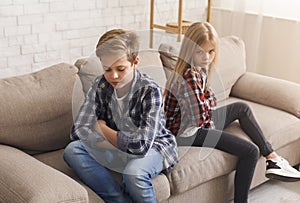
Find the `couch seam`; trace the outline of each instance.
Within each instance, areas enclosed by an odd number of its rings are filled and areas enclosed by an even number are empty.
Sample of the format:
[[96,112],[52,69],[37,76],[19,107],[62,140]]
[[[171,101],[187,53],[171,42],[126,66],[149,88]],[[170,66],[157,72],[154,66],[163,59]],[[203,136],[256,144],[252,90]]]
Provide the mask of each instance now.
[[[8,189],[7,190],[11,192],[16,196],[20,198],[19,199],[23,202],[26,203],[26,200],[18,193],[14,190],[10,189],[12,188],[6,187],[4,187]],[[4,186],[7,186],[4,182],[0,180],[0,184]]]
[[79,198],[71,198],[73,199],[59,201],[58,203],[63,203],[74,202],[75,201],[81,203],[82,202],[83,203],[87,202],[84,200],[86,199],[81,197]]
[[[75,202],[83,203],[87,202],[85,200],[85,198],[81,198],[83,197],[79,198],[72,198],[68,200],[64,200],[57,202],[60,203],[65,203],[72,202],[76,201]],[[10,189],[12,188],[6,187],[4,188],[6,188],[16,196],[23,202],[26,203],[26,200],[21,196],[23,195],[21,195],[14,190]],[[4,186],[6,186],[6,184],[4,184],[4,182],[0,180],[0,184]],[[0,199],[2,199],[1,196]]]

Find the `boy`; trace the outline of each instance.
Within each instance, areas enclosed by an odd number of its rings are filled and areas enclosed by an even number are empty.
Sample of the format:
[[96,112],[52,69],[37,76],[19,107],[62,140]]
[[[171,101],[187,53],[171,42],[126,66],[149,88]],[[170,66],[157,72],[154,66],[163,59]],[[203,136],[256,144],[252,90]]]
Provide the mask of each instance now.
[[[64,159],[75,171],[85,184],[91,188],[107,202],[157,202],[151,180],[164,170],[170,170],[178,161],[177,147],[175,137],[165,127],[164,115],[162,111],[162,94],[158,85],[147,76],[140,73],[136,68],[139,62],[138,51],[139,45],[137,35],[132,32],[119,29],[114,29],[104,34],[97,43],[96,54],[102,63],[104,74],[96,78],[78,114],[71,131],[71,137],[74,141],[65,148]],[[107,168],[114,170],[118,170],[122,173],[124,189],[115,181]]]

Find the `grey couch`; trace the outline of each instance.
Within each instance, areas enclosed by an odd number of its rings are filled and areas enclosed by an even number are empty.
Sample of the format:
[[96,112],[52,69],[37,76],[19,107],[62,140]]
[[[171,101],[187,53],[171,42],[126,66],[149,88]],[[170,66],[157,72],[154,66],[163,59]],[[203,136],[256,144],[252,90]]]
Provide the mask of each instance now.
[[[73,171],[67,166],[62,157],[64,148],[70,141],[69,132],[73,120],[84,98],[84,94],[88,89],[91,82],[96,75],[101,74],[101,70],[99,62],[94,55],[86,59],[80,59],[74,65],[62,63],[52,66],[31,74],[4,79],[0,79],[0,148],[0,202],[18,203],[23,202],[41,203],[68,202],[104,202],[92,190],[82,183]],[[216,81],[213,85],[221,105],[232,102],[241,101],[248,103],[254,112],[266,136],[277,152],[287,159],[293,165],[300,164],[300,85],[290,82],[253,73],[246,72],[244,42],[235,37],[229,36],[220,39],[220,53],[215,74]],[[218,150],[206,148],[179,147],[180,161],[169,174],[160,174],[153,180],[158,202],[199,202],[212,203],[225,202],[233,197],[233,180],[237,158]],[[163,87],[169,72],[174,67],[174,63],[170,47],[165,46],[160,54],[155,50],[145,50],[140,52],[141,62],[139,66],[141,71],[149,74]],[[258,186],[267,180],[264,175],[265,169],[265,160],[261,157],[258,162],[251,188]],[[244,138],[249,139],[241,129],[238,122],[234,122],[226,130]],[[116,173],[115,177],[119,180],[120,177]]]

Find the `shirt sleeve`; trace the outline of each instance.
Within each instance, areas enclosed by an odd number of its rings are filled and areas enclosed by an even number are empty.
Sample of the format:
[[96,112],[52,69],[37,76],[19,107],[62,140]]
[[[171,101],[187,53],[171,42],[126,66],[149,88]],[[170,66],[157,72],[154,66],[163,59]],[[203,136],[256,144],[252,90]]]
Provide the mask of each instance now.
[[182,86],[185,90],[183,94],[185,99],[183,100],[187,103],[181,105],[186,106],[192,110],[193,115],[190,122],[197,122],[199,127],[200,126],[204,125],[207,127],[212,123],[211,120],[211,115],[213,108],[215,104],[215,99],[214,94],[210,91],[206,91],[204,87],[203,80],[201,74],[197,73],[198,72],[193,72],[193,70],[189,69],[183,76],[187,84]]
[[164,106],[164,111],[166,115],[166,128],[170,130],[173,134],[177,135],[181,120],[180,109],[179,104],[177,99],[179,99],[174,95],[178,95],[178,92],[180,92],[180,86],[175,82],[167,93],[165,97]]
[[97,110],[101,105],[97,92],[97,88],[100,81],[101,77],[97,77],[94,81],[92,85],[87,94],[86,98],[79,111],[75,119],[75,120],[71,129],[71,139],[80,139],[84,141],[97,142],[102,141],[105,139],[99,133],[94,130],[94,124],[95,124],[97,120],[97,116],[96,114]]
[[149,150],[152,146],[157,134],[159,130],[159,126],[162,118],[162,95],[160,89],[157,87],[144,87],[147,88],[145,92],[141,98],[133,98],[139,101],[141,101],[140,105],[142,109],[140,117],[139,126],[132,126],[130,131],[125,131],[121,130],[117,132],[118,140],[118,148],[121,150],[126,152],[130,154],[139,155],[146,155]]
[[183,79],[182,87],[183,91],[182,93],[184,98],[183,100],[184,104],[181,105],[185,106],[189,106],[189,107],[192,111],[190,112],[194,112],[193,115],[197,115],[196,117],[197,119],[199,114],[200,115],[205,111],[204,106],[204,90],[201,78],[198,78],[196,72],[192,73],[192,69],[187,69],[189,70],[185,72],[183,76],[184,81]]
[[217,105],[217,100],[213,91],[211,88],[208,88],[208,89],[205,94],[205,98],[209,101],[209,106],[211,111],[215,110]]

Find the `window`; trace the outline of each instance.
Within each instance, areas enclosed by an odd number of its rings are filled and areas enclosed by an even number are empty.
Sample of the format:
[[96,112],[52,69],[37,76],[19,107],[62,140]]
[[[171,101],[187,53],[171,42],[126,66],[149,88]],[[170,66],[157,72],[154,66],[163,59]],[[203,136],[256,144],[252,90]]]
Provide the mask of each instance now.
[[215,8],[235,11],[239,12],[240,11],[248,13],[261,14],[267,16],[269,16],[279,18],[290,19],[300,21],[300,14],[299,10],[300,6],[300,1],[298,0],[212,0],[213,6]]

